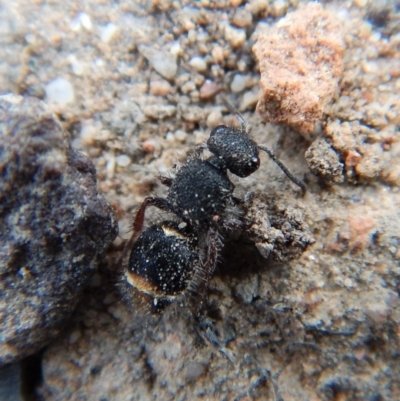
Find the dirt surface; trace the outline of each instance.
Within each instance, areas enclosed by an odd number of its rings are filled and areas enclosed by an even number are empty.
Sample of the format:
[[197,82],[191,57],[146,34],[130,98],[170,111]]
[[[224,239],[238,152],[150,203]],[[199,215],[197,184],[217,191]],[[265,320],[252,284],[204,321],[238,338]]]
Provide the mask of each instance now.
[[[43,385],[36,391],[43,400],[266,400],[400,400],[399,334],[400,330],[399,279],[400,240],[399,143],[400,38],[398,1],[323,1],[324,8],[336,16],[345,37],[344,72],[339,81],[339,93],[325,109],[321,121],[309,139],[316,140],[306,162],[305,153],[312,143],[287,126],[264,123],[255,111],[260,75],[252,49],[261,23],[271,25],[306,2],[290,1],[158,1],[65,3],[23,0],[1,4],[0,91],[36,96],[47,101],[71,133],[73,145],[91,157],[97,169],[99,189],[115,209],[121,232],[93,280],[65,333],[43,353]],[[237,198],[252,190],[259,199],[302,211],[316,241],[299,258],[283,264],[264,260],[252,244],[236,239],[226,244],[217,273],[210,284],[205,316],[199,324],[188,310],[175,304],[160,317],[144,316],[137,308],[121,300],[121,274],[118,259],[135,211],[148,194],[166,195],[166,189],[157,180],[157,175],[169,172],[176,162],[183,162],[188,151],[208,138],[209,129],[221,123],[238,124],[223,104],[221,94],[227,97],[253,128],[252,137],[259,143],[269,146],[297,177],[304,178],[309,189],[304,197],[273,162],[264,154],[258,171],[246,179],[233,178]],[[161,212],[151,209],[148,224],[161,219]]]

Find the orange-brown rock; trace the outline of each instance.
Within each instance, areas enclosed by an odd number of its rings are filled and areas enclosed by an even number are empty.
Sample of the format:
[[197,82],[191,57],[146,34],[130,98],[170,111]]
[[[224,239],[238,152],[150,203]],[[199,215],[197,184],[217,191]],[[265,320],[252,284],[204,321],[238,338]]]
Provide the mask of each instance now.
[[337,84],[343,70],[342,58],[344,51],[344,45],[341,28],[334,15],[324,10],[320,4],[311,3],[296,12],[290,13],[273,27],[265,29],[261,32],[255,45],[253,51],[259,61],[261,76],[261,87],[257,109],[266,121],[275,123],[283,122],[288,124],[304,134],[310,133],[321,118],[325,105],[329,103],[337,90]]

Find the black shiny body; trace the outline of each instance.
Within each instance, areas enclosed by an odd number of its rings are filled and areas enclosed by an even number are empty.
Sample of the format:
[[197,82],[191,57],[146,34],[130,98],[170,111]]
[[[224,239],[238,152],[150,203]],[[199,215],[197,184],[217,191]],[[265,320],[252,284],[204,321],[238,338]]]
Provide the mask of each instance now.
[[167,200],[174,212],[191,226],[201,229],[207,229],[217,217],[223,214],[234,190],[234,186],[229,179],[223,165],[213,164],[207,160],[193,159],[185,163],[180,170],[173,181],[168,194]]
[[[180,229],[176,223],[171,221],[164,221],[164,222],[154,225],[145,230],[138,239],[129,257],[128,272],[131,276],[132,281],[136,281],[136,286],[141,287],[144,292],[156,294],[163,297],[176,296],[186,289],[188,282],[192,279],[193,271],[193,267],[198,261],[197,238]],[[139,278],[145,280],[139,283]]]
[[252,140],[241,130],[220,125],[213,129],[207,142],[208,149],[223,162],[228,170],[232,173],[240,177],[247,177],[256,171],[260,164],[258,145]]

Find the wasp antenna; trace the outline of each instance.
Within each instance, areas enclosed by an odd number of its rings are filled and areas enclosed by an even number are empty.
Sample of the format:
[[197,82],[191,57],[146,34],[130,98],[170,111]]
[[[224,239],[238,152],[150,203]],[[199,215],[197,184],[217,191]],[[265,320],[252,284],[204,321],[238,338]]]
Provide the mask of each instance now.
[[258,148],[268,154],[268,155],[281,169],[291,181],[299,187],[300,187],[303,193],[304,195],[307,189],[306,186],[304,182],[296,178],[289,170],[276,156],[273,151],[268,148],[267,147],[258,145]]
[[241,129],[244,133],[248,134],[249,132],[249,127],[248,125],[239,111],[233,106],[228,102],[227,98],[223,97],[223,101],[226,106],[232,114],[234,114],[237,119],[240,123],[241,125]]

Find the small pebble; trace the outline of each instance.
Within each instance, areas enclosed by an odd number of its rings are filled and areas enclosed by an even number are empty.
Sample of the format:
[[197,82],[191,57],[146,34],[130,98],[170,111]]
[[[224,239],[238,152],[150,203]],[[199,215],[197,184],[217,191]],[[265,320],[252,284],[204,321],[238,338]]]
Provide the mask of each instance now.
[[177,41],[173,43],[170,49],[170,53],[176,56],[182,56],[183,52],[182,48],[179,42]]
[[143,151],[147,153],[151,153],[154,152],[155,148],[155,144],[153,140],[145,140],[142,145]]
[[75,32],[79,31],[81,28],[81,23],[79,17],[77,17],[72,20],[71,19],[70,26],[69,24],[71,30]]
[[127,167],[131,162],[131,158],[130,160],[129,156],[123,154],[116,157],[116,162],[119,167]]
[[175,137],[173,133],[172,132],[168,132],[166,135],[166,140],[169,142],[173,142],[175,141]]
[[382,300],[375,298],[371,297],[371,300],[369,300],[363,303],[363,312],[373,320],[374,322],[378,324],[382,324],[385,320],[390,310],[390,309],[386,303]]
[[172,89],[172,88],[168,81],[162,80],[163,81],[156,80],[158,81],[151,81],[150,84],[150,94],[156,96],[166,96],[171,93]]
[[142,112],[148,117],[154,119],[158,120],[170,117],[176,114],[176,106],[172,105],[154,104],[148,104],[150,105],[145,105],[141,107]]
[[380,32],[373,32],[375,33],[371,34],[370,38],[369,38],[371,42],[378,42],[380,41],[382,36]]
[[246,5],[246,9],[254,15],[258,15],[267,10],[269,10],[269,2],[268,2],[264,0],[252,0]]
[[363,8],[368,4],[368,0],[353,0],[354,5],[360,8]]
[[83,121],[81,125],[80,137],[84,145],[89,147],[94,145],[98,131],[94,124],[90,122],[84,121]]
[[237,9],[233,17],[232,22],[235,26],[237,26],[241,28],[249,27],[252,23],[252,14],[248,11],[244,9]]
[[198,22],[200,16],[201,10],[193,7],[184,7],[182,11],[182,17],[180,21],[180,23],[185,31],[188,31],[194,29],[197,25],[197,20]]
[[70,26],[71,30],[75,31],[79,31],[82,27],[86,29],[87,31],[91,31],[93,27],[92,20],[91,22],[91,17],[87,14],[83,12],[81,12],[71,21]]
[[343,282],[344,285],[349,288],[353,288],[354,286],[354,281],[349,278],[345,278]]
[[344,95],[340,97],[338,103],[341,108],[345,108],[349,105],[350,101],[350,97]]
[[198,103],[200,100],[200,94],[198,90],[197,90],[190,92],[190,96],[192,103]]
[[137,48],[143,56],[148,60],[150,64],[155,70],[158,73],[162,76],[167,79],[171,79],[175,77],[177,73],[178,66],[177,65],[176,55],[172,54],[173,53],[154,49],[148,46],[141,45]]
[[91,17],[86,13],[83,12],[79,14],[79,18],[82,25],[87,31],[91,31],[93,27],[92,20],[91,22]]
[[93,27],[92,20],[91,22],[91,17],[86,13],[82,12],[81,14],[80,12],[80,20],[82,25],[87,31],[91,31]]
[[205,78],[203,75],[197,74],[193,79],[196,86],[197,87],[198,87],[202,86],[206,79]]
[[216,84],[215,82],[210,80],[206,80],[200,88],[200,98],[203,99],[209,99],[213,97],[218,93],[221,88],[220,85]]
[[221,64],[224,60],[224,53],[223,48],[219,46],[215,46],[212,51],[212,53],[211,53],[215,63]]
[[83,64],[78,60],[77,59],[75,55],[72,54],[67,57],[67,60],[70,62],[72,70],[74,74],[79,76],[83,75],[85,69]]
[[372,31],[372,27],[371,24],[365,21],[359,25],[358,34],[360,38],[367,39],[371,36]]
[[220,123],[222,120],[222,114],[220,110],[219,109],[213,111],[208,115],[206,123],[208,128],[212,129],[213,128],[220,124]]
[[98,58],[94,60],[94,65],[98,68],[104,67],[105,63],[103,59],[99,58]]
[[45,88],[46,97],[48,101],[52,101],[64,105],[73,102],[75,98],[74,94],[74,90],[72,84],[67,80],[63,78],[59,77],[47,84]]
[[379,70],[379,66],[377,62],[371,61],[370,62],[366,61],[362,61],[361,64],[362,69],[364,73],[377,73]]
[[258,90],[251,90],[253,91],[248,91],[244,93],[242,99],[240,103],[240,109],[241,111],[254,109],[258,101]]
[[239,72],[243,72],[246,71],[247,67],[247,63],[243,60],[239,60],[237,63],[237,68]]
[[202,42],[207,42],[208,38],[209,40],[209,35],[203,29],[199,29],[201,30],[198,30],[196,35],[197,37],[197,43]]
[[178,141],[183,142],[185,141],[187,137],[187,133],[182,130],[178,130],[177,132],[176,130],[174,137],[175,135],[175,137]]
[[197,38],[198,32],[196,31],[198,30],[193,29],[189,30],[187,36],[190,43],[195,44],[197,43]]
[[111,155],[108,160],[106,164],[106,170],[107,178],[111,179],[114,177],[115,171],[116,161],[114,155]]
[[349,14],[349,10],[346,8],[340,8],[336,13],[336,15],[337,19],[343,22],[348,21],[350,18]]
[[272,11],[272,15],[275,17],[280,17],[287,11],[288,7],[289,6],[288,1],[282,0],[278,0],[274,2]]
[[246,86],[246,84],[244,76],[240,74],[236,74],[231,84],[231,91],[235,93],[236,93],[240,92],[244,90]]
[[207,64],[204,58],[196,56],[197,57],[193,57],[189,62],[189,65],[195,69],[199,72],[205,72],[207,69]]
[[187,94],[195,90],[196,89],[196,85],[193,81],[189,81],[182,85],[180,89],[181,89],[182,93]]
[[351,167],[355,167],[359,162],[362,158],[362,155],[358,152],[354,150],[350,150],[347,155],[345,161],[346,167],[350,168]]
[[102,42],[107,43],[109,43],[115,36],[119,29],[116,25],[112,23],[108,23],[105,27],[102,28],[100,36]]
[[226,25],[225,28],[224,35],[226,40],[230,43],[233,48],[237,48],[244,45],[246,38],[246,34],[244,30],[243,29],[235,28],[229,25]]

